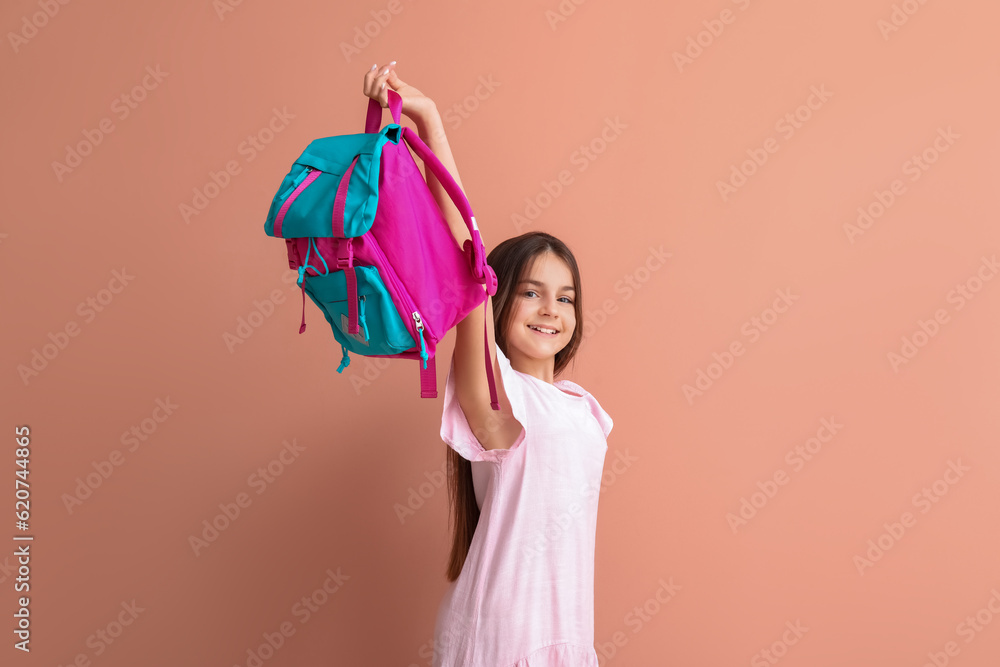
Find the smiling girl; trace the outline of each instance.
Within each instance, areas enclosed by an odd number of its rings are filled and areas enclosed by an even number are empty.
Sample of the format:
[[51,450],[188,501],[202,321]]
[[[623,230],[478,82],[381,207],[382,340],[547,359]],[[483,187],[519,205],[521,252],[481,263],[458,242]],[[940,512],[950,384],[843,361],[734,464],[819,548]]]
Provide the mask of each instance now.
[[[447,578],[450,583],[437,610],[432,663],[434,667],[599,667],[594,645],[594,561],[598,497],[612,419],[589,392],[570,380],[556,378],[574,358],[582,339],[582,293],[578,264],[566,244],[540,230],[505,240],[489,253],[487,261],[498,277],[497,291],[487,302],[486,328],[500,410],[492,410],[483,352],[484,312],[476,307],[456,327],[456,341],[444,396],[441,435],[448,448],[449,492],[454,528]],[[402,96],[402,112],[413,120],[419,135],[462,186],[435,102],[397,77],[395,61],[384,67],[373,66],[364,78],[364,93],[387,107],[387,86]],[[456,207],[429,170],[425,177],[460,247],[472,237]]]

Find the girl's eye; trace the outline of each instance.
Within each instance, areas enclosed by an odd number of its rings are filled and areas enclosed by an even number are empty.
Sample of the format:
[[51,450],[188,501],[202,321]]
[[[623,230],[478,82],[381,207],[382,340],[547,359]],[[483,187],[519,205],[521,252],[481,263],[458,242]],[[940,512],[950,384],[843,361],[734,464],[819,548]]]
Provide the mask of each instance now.
[[[565,299],[564,303],[570,304],[574,303],[570,297],[560,297],[560,299]],[[538,293],[533,290],[526,290],[522,295],[527,296],[531,294],[536,294]]]

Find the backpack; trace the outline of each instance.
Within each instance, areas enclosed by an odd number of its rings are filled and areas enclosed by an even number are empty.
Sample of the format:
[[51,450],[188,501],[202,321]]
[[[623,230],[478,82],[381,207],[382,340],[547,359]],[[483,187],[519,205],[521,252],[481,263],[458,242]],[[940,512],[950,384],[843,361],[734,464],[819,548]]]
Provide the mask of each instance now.
[[[498,278],[487,263],[485,249],[468,200],[449,172],[413,130],[400,126],[402,99],[395,91],[388,90],[388,104],[393,122],[379,129],[383,109],[378,101],[369,99],[365,132],[314,139],[293,163],[272,201],[265,225],[266,235],[285,239],[289,268],[299,271],[297,283],[302,289],[303,307],[300,334],[305,332],[305,294],[309,296],[328,321],[343,353],[338,374],[350,363],[349,352],[364,356],[420,360],[421,398],[437,398],[435,348],[444,335],[470,312],[496,293]],[[407,147],[411,147],[444,188],[460,212],[473,237],[461,249]],[[492,409],[499,410],[487,334],[484,326],[485,359]]]

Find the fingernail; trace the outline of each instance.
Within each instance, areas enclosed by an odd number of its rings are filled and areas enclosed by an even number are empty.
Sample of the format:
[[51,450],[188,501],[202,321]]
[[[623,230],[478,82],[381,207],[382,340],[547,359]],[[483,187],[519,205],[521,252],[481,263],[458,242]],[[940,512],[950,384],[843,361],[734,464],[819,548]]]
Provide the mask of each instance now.
[[386,82],[383,82],[380,88],[380,90],[384,89],[386,84],[384,83]]
[[377,63],[375,64],[373,64],[370,71],[374,71],[377,67]]
[[392,65],[396,64],[397,61],[392,61],[391,60],[390,65]]
[[389,71],[389,67],[386,67],[382,72],[381,74],[384,75],[388,73]]

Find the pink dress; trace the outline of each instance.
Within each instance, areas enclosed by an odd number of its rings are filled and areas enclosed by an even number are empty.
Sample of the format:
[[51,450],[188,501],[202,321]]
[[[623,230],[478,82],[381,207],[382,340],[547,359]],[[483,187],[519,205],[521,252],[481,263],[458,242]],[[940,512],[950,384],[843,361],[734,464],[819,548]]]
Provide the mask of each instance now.
[[504,385],[514,416],[525,428],[509,450],[485,450],[473,434],[455,395],[452,360],[444,396],[441,439],[472,463],[475,491],[481,514],[459,579],[450,583],[437,612],[432,667],[599,667],[594,644],[594,556],[599,492],[612,420],[594,397],[572,381],[560,380],[552,384],[514,370],[501,350],[495,347]]

